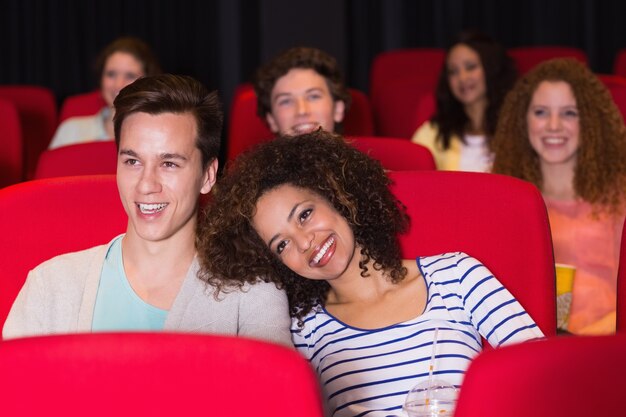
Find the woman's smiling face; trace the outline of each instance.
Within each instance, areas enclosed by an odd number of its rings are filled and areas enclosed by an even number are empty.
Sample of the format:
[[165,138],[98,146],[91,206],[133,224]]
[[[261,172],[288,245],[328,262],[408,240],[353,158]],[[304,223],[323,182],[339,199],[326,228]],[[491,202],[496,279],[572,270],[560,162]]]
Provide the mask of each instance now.
[[256,212],[252,220],[252,226],[274,254],[292,271],[306,278],[320,280],[333,280],[354,269],[359,270],[355,240],[351,227],[343,216],[324,198],[314,192],[288,184],[284,184],[268,191],[259,198],[256,205]]

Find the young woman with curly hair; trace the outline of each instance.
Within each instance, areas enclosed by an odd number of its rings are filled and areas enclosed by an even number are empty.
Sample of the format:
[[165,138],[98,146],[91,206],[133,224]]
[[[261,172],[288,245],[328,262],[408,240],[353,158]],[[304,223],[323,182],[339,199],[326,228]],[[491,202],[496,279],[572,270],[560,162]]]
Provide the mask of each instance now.
[[534,183],[542,192],[549,214],[556,262],[574,265],[576,269],[568,331],[579,334],[600,334],[611,333],[615,330],[616,284],[621,232],[626,210],[626,130],[620,113],[606,87],[585,65],[571,59],[555,59],[541,64],[521,79],[507,97],[503,106],[493,145],[495,153],[493,172],[514,176]]
[[280,137],[239,158],[234,166],[218,184],[198,235],[203,278],[210,282],[254,282],[260,277],[275,283],[287,292],[293,324],[292,335],[296,348],[312,362],[322,381],[330,413],[334,416],[353,416],[362,413],[377,417],[400,413],[408,391],[416,384],[427,380],[434,335],[438,331],[436,375],[458,387],[471,358],[482,349],[481,334],[494,346],[541,337],[541,331],[523,309],[480,262],[462,253],[452,253],[409,260],[402,259],[397,236],[408,228],[409,222],[403,206],[389,191],[389,180],[380,164],[346,143],[340,136],[319,130],[299,137]]
[[413,142],[429,147],[435,158],[438,169],[447,170],[476,171],[487,171],[491,168],[492,156],[490,145],[490,140],[495,131],[499,111],[505,96],[515,82],[517,75],[514,62],[501,45],[489,37],[479,32],[470,31],[462,33],[447,51],[445,62],[440,74],[436,92],[436,112],[432,119],[421,126],[413,136]]

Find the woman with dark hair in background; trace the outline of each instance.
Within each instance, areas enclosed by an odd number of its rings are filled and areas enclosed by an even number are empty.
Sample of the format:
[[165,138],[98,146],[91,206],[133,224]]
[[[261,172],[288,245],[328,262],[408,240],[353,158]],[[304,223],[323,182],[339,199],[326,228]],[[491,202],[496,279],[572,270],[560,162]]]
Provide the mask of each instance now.
[[429,148],[434,155],[438,169],[447,170],[478,171],[487,171],[491,168],[492,156],[489,142],[495,131],[499,110],[506,94],[514,84],[517,74],[513,60],[502,46],[489,37],[478,32],[463,32],[447,51],[445,62],[441,72],[436,92],[436,112],[432,119],[421,126],[416,132],[412,140]]

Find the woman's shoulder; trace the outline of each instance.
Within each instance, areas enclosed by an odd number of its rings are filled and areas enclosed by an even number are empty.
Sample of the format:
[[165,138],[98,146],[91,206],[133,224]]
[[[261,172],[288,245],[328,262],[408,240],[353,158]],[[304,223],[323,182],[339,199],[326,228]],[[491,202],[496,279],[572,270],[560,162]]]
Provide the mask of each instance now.
[[331,316],[327,314],[324,308],[319,304],[312,307],[310,311],[300,318],[296,317],[292,317],[292,333],[296,333],[301,335],[310,333],[315,331],[319,325],[320,321],[323,323],[328,322],[328,320],[332,320]]
[[412,138],[412,142],[420,144],[426,146],[434,146],[438,132],[438,126],[431,121],[427,121],[421,124],[415,132]]
[[428,256],[422,256],[417,258],[417,263],[420,269],[420,270],[432,273],[438,271],[450,270],[457,268],[470,268],[475,265],[480,263],[479,261],[466,253],[458,251],[460,252],[451,252]]

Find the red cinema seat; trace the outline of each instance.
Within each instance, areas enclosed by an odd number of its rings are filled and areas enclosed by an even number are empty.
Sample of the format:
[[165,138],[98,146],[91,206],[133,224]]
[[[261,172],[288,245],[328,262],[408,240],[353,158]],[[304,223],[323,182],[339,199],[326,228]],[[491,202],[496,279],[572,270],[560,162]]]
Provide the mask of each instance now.
[[418,102],[417,107],[415,113],[415,121],[416,122],[412,123],[418,127],[427,122],[433,117],[436,112],[436,102],[434,94],[426,93],[421,96]]
[[126,230],[127,218],[119,197],[115,176],[81,176],[54,178],[24,182],[0,189],[0,229],[4,231],[6,237],[0,240],[0,270],[2,274],[0,281],[0,327],[2,327],[10,309],[30,270],[44,261],[61,254],[80,250],[109,242],[112,238]]
[[102,96],[100,91],[94,91],[94,92],[79,94],[67,97],[62,105],[59,118],[59,122],[62,122],[67,119],[72,117],[93,115],[99,112],[106,104]]
[[23,175],[23,152],[21,127],[18,112],[14,104],[10,101],[4,99],[0,99],[0,188],[22,181]]
[[516,63],[517,68],[520,75],[524,74],[541,62],[554,58],[574,58],[585,64],[589,63],[586,53],[580,48],[561,46],[529,46],[527,47],[521,47],[509,48],[507,51]]
[[44,151],[41,155],[39,161],[35,175],[35,179],[66,176],[109,174],[115,174],[117,167],[117,149],[115,141],[98,141],[75,144]]
[[613,74],[621,76],[626,77],[626,49],[622,49],[617,52],[615,57],[613,69]]
[[483,173],[438,171],[398,171],[388,173],[393,182],[392,191],[407,207],[412,226],[407,234],[400,236],[400,244],[406,259],[448,252],[464,252],[476,258],[489,268],[494,275],[517,299],[547,336],[556,335],[556,305],[554,260],[547,212],[540,192],[531,184],[512,177]]
[[626,333],[626,222],[623,227],[620,251],[619,265],[617,283],[617,333]]
[[[227,147],[227,160],[232,160],[243,151],[255,145],[272,139],[274,135],[263,120],[257,114],[257,100],[256,95],[251,84],[242,84],[236,90],[231,108]],[[373,136],[374,125],[369,100],[365,94],[355,89],[349,89],[352,99],[352,104],[343,122],[344,135]]]
[[24,178],[28,179],[32,177],[36,168],[39,155],[47,148],[57,126],[57,110],[55,98],[51,90],[45,87],[25,85],[2,85],[0,89],[0,97],[13,102],[19,114],[22,132],[24,159]]
[[370,97],[374,114],[377,135],[404,138],[410,138],[418,126],[415,121],[414,114],[421,96],[426,93],[434,93],[445,58],[445,50],[440,48],[415,48],[389,51],[381,53],[374,58],[370,75]]
[[530,417],[586,417],[590,416],[619,417],[624,416],[624,398],[623,376],[626,372],[626,336],[563,337],[502,347],[482,353],[471,363],[465,377],[454,416],[459,417]]
[[622,115],[623,119],[626,119],[626,77],[617,75],[603,74],[596,74],[600,80],[604,83],[609,90],[612,96],[614,102]]
[[73,417],[83,416],[100,417],[118,416],[123,417],[217,416],[242,417],[252,415],[262,417],[323,417],[318,381],[310,364],[293,349],[257,340],[225,336],[173,333],[91,333],[70,335],[35,337],[11,340],[0,343],[0,387],[3,416],[39,417],[43,415]]
[[435,170],[436,167],[434,159],[429,149],[421,145],[413,143],[406,139],[375,137],[351,137],[347,139],[359,150],[369,155],[374,159],[379,160],[384,168],[391,171],[416,170]]

